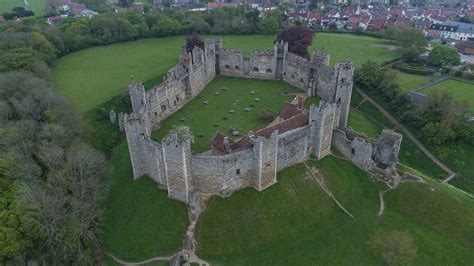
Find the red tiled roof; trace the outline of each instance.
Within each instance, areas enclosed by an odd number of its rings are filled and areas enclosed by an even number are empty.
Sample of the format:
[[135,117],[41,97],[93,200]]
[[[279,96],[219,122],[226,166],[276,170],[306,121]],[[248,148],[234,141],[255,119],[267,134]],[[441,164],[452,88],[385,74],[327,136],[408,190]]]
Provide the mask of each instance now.
[[302,110],[299,109],[298,106],[290,103],[287,103],[283,108],[279,115],[281,118],[285,120],[289,118],[297,115],[302,113]]
[[219,3],[215,2],[209,2],[207,5],[208,8],[217,8],[219,5]]

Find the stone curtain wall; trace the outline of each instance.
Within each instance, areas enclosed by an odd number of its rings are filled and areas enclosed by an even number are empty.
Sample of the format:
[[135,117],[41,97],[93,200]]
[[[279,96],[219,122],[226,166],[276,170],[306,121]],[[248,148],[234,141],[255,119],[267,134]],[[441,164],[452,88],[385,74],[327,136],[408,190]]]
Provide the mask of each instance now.
[[[207,39],[204,49],[195,47],[191,53],[182,52],[179,64],[169,70],[162,84],[146,92],[140,82],[133,82],[128,86],[134,113],[123,116],[123,125],[125,129],[135,179],[144,175],[148,175],[159,184],[166,186],[170,197],[188,203],[193,193],[199,193],[226,196],[239,189],[251,186],[258,190],[262,190],[277,182],[277,171],[305,161],[311,153],[321,158],[330,153],[331,144],[345,156],[361,168],[378,173],[394,168],[397,161],[402,136],[393,132],[384,131],[378,141],[371,140],[345,128],[349,111],[354,68],[350,62],[337,63],[335,68],[329,67],[329,55],[316,50],[311,61],[287,52],[288,44],[280,43],[275,45],[273,51],[256,51],[249,55],[230,49],[222,49],[220,40]],[[306,91],[309,96],[318,96],[322,99],[319,106],[310,108],[308,125],[292,129],[280,135],[275,130],[269,138],[262,137],[250,138],[253,147],[223,155],[192,154],[190,139],[179,140],[176,135],[170,135],[160,143],[151,139],[151,132],[164,120],[200,93],[217,73],[226,76],[265,79],[280,79]]]

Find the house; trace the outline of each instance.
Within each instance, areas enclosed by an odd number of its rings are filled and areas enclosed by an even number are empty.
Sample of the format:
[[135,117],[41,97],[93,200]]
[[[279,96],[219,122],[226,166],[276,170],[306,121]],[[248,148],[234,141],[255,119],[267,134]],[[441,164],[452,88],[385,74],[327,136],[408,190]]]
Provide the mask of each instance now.
[[466,42],[461,42],[456,45],[456,47],[460,53],[468,55],[474,55],[474,41],[464,41]]
[[91,18],[97,15],[98,15],[98,13],[94,11],[87,9],[86,9],[84,10],[80,13],[81,18],[82,17],[84,17]]
[[51,16],[53,17],[48,17],[47,19],[47,23],[50,25],[55,25],[62,21],[63,19],[64,21],[64,17],[60,16]]
[[384,19],[374,19],[370,21],[368,25],[367,30],[378,32],[384,29],[386,20]]
[[454,21],[450,21],[449,20],[448,25],[457,27],[456,31],[451,39],[460,40],[462,41],[467,40],[474,39],[474,24],[469,23],[465,23]]
[[432,24],[430,20],[428,19],[415,19],[413,22],[413,26],[418,29],[419,29],[423,32],[425,36],[427,36],[430,29],[431,24]]
[[355,16],[350,16],[348,20],[346,22],[346,28],[349,29],[354,29],[358,28],[359,24],[359,16],[357,16],[353,15]]
[[428,37],[433,38],[453,39],[456,34],[457,28],[457,26],[450,25],[436,24],[432,24],[429,31],[428,32]]

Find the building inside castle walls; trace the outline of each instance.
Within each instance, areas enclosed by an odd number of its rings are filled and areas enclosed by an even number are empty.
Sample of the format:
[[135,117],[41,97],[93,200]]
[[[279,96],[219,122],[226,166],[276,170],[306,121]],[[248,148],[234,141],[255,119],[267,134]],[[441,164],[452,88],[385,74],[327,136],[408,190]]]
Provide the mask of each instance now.
[[[233,192],[246,187],[252,187],[259,191],[266,189],[277,182],[277,172],[304,161],[313,155],[320,159],[331,153],[331,148],[335,148],[356,165],[367,171],[392,178],[393,171],[397,161],[401,142],[401,135],[391,131],[383,131],[378,141],[369,139],[352,131],[347,125],[353,82],[354,67],[351,62],[337,63],[335,69],[329,66],[329,55],[321,51],[314,52],[311,61],[288,52],[288,43],[274,43],[274,50],[249,53],[223,48],[221,39],[205,39],[204,48],[194,47],[190,53],[183,50],[176,66],[169,70],[162,83],[147,91],[140,82],[131,82],[128,88],[134,112],[120,116],[127,139],[132,164],[134,180],[146,175],[167,189],[169,197],[189,204],[193,194],[228,196]],[[319,106],[313,106],[308,110],[304,109],[301,101],[290,108],[296,111],[272,124],[232,142],[225,135],[217,134],[212,141],[212,150],[201,154],[194,154],[191,149],[191,140],[172,133],[160,142],[151,139],[151,133],[163,121],[195,97],[213,80],[216,75],[258,79],[281,80],[300,89],[302,97],[317,96],[321,98]]]

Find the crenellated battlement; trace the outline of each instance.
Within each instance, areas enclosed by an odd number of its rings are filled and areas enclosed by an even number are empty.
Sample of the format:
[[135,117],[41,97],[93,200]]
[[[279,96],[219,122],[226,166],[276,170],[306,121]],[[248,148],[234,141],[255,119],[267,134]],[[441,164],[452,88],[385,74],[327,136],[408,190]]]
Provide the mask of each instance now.
[[[183,48],[179,59],[179,63],[168,71],[161,84],[146,92],[141,82],[135,81],[130,83],[128,89],[131,99],[133,110],[132,114],[124,114],[121,118],[126,135],[135,179],[147,175],[166,188],[170,197],[188,203],[193,199],[192,195],[196,193],[225,196],[244,187],[253,187],[260,191],[276,183],[277,171],[308,159],[311,154],[320,159],[329,154],[332,146],[342,151],[345,156],[364,169],[389,178],[393,176],[402,136],[394,132],[384,131],[377,142],[360,135],[354,134],[348,137],[350,129],[346,128],[352,90],[354,68],[351,62],[337,63],[335,68],[330,67],[330,56],[322,51],[315,51],[310,60],[288,52],[288,44],[283,42],[275,43],[273,50],[258,50],[249,54],[238,50],[222,48],[222,39],[205,39],[203,48],[195,47],[189,53]],[[182,128],[176,128],[160,142],[151,139],[152,130],[158,128],[160,123],[197,96],[216,75],[231,76],[246,78],[281,80],[302,89],[301,100],[306,96],[317,96],[321,98],[319,105],[290,115],[283,120],[233,142],[220,133],[215,135],[212,150],[201,154],[193,154],[191,150],[192,137],[191,133]]]

